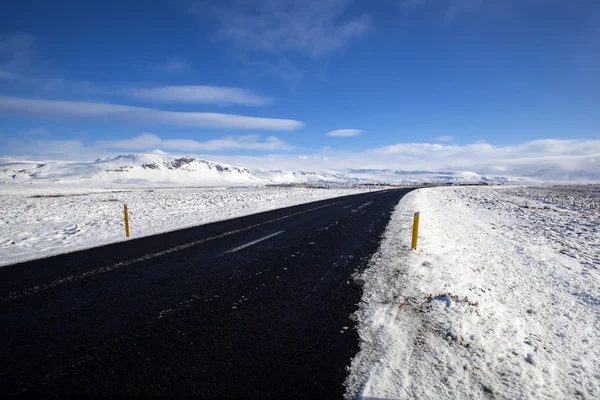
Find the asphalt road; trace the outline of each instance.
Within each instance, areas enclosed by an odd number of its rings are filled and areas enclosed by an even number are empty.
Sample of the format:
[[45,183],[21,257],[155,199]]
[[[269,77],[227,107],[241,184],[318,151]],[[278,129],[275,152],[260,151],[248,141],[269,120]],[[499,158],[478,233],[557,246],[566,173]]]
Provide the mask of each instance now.
[[222,397],[298,397],[341,398],[349,363],[358,350],[358,336],[351,316],[361,298],[361,289],[351,276],[365,266],[377,247],[394,207],[408,190],[386,190],[315,202],[15,265],[0,268],[0,395],[34,394],[143,395]]

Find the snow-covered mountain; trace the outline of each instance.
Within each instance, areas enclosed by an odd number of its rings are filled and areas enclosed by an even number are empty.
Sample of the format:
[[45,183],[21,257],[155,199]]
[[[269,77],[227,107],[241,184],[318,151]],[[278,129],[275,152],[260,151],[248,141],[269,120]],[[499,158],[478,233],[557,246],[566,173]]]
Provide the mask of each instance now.
[[93,162],[72,162],[50,161],[46,162],[26,161],[15,161],[8,159],[0,159],[0,183],[34,182],[39,183],[72,184],[95,186],[100,185],[122,184],[129,185],[145,185],[149,184],[166,185],[198,185],[205,186],[264,184],[263,180],[255,177],[249,170],[219,163],[190,157],[178,157],[162,153],[138,154],[121,155],[114,158],[104,159],[98,159]]
[[14,183],[63,184],[94,186],[127,185],[214,186],[257,185],[273,184],[336,183],[352,184],[369,183],[413,184],[427,183],[457,184],[468,184],[484,182],[493,183],[523,183],[600,181],[600,172],[583,173],[578,170],[568,170],[558,166],[551,166],[523,177],[499,175],[497,171],[485,174],[468,171],[438,171],[378,169],[353,169],[306,171],[291,171],[260,169],[251,170],[193,157],[174,156],[160,151],[150,153],[121,155],[113,158],[99,158],[92,162],[36,161],[0,158],[0,184]]
[[596,170],[567,169],[556,164],[539,170],[532,174],[528,175],[530,177],[539,180],[549,182],[565,182],[565,181],[574,183],[577,182],[600,182],[600,164]]
[[327,182],[350,183],[376,183],[380,182],[396,184],[444,183],[473,184],[484,182],[493,183],[518,183],[523,181],[522,179],[495,175],[482,175],[468,171],[446,172],[422,171],[407,171],[384,169],[348,169],[337,171],[305,172],[297,172],[273,170],[257,170],[252,172],[257,176],[275,183],[316,183]]

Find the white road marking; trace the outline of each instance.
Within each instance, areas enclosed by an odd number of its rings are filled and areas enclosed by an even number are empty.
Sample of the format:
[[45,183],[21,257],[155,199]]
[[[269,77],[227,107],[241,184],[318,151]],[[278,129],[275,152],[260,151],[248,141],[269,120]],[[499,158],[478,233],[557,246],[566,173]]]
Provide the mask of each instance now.
[[227,232],[216,236],[203,239],[178,246],[162,251],[155,253],[147,254],[141,257],[128,260],[111,265],[98,268],[93,270],[87,271],[79,275],[73,275],[58,279],[50,283],[36,286],[30,288],[22,291],[9,293],[6,297],[0,297],[0,301],[8,301],[15,300],[65,284],[75,282],[104,273],[112,271],[122,267],[129,266],[138,262],[148,260],[181,250],[210,241],[245,231],[271,223],[290,218],[299,215],[338,204],[343,201],[338,201],[330,204],[291,214],[249,226],[240,229]]
[[344,208],[345,209],[353,206],[354,205],[349,205],[342,208]]
[[231,249],[221,254],[221,256],[224,255],[234,253],[238,251],[256,244],[283,233],[284,233],[284,231],[280,231],[266,236],[262,238],[252,241],[240,246]]
[[354,213],[374,203],[372,202],[374,201],[370,201],[360,206],[355,209],[351,210],[352,213]]

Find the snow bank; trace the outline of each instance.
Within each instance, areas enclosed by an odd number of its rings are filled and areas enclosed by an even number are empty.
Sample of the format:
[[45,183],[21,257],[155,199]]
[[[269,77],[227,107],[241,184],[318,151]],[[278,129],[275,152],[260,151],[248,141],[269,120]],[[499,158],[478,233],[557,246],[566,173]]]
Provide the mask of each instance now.
[[129,189],[122,190],[69,188],[52,186],[45,188],[17,185],[6,185],[0,189],[0,207],[3,211],[0,215],[0,265],[68,252],[124,240],[123,213],[123,203],[129,204],[132,237],[139,237],[240,216],[313,201],[363,192],[366,189],[267,188],[233,188],[227,189],[185,188]]
[[[357,313],[362,348],[353,361],[346,383],[347,397],[420,399],[459,398],[489,398],[506,399],[529,398],[600,398],[600,227],[597,210],[574,210],[516,195],[504,190],[485,188],[438,188],[411,192],[397,206],[381,246],[368,268],[359,278],[364,284],[363,300]],[[409,251],[412,213],[421,210],[419,251]]]

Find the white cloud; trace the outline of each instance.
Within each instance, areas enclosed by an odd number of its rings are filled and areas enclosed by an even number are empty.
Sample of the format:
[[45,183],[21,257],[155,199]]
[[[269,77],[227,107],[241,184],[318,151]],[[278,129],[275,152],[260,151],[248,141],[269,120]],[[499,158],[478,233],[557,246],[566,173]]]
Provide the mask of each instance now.
[[187,86],[169,86],[153,88],[140,88],[131,90],[130,94],[135,97],[142,99],[163,102],[188,103],[235,104],[249,106],[261,106],[271,103],[272,99],[267,97],[259,96],[248,90],[238,88],[228,87],[193,85]]
[[[586,8],[586,1],[540,0],[504,0],[500,1],[496,0],[398,0],[398,4],[402,10],[409,12],[421,9],[425,9],[429,12],[439,16],[442,22],[446,24],[452,24],[466,17],[475,17],[490,16],[510,20],[523,17],[524,13],[531,13],[532,16],[539,15],[540,12],[567,12],[572,13],[576,10],[585,12]],[[587,12],[589,16],[595,14]],[[586,23],[580,23],[582,27]]]
[[119,154],[134,152],[140,153],[161,150],[176,154],[193,155],[198,152],[218,153],[220,157],[224,157],[224,153],[232,151],[261,152],[287,152],[294,148],[283,140],[273,136],[263,138],[259,135],[224,136],[219,138],[202,141],[190,139],[163,139],[154,133],[143,133],[134,137],[117,140],[86,142],[79,140],[50,140],[37,138],[32,135],[27,136],[21,135],[14,139],[8,139],[5,144],[11,155],[25,156],[32,159],[51,158],[55,160],[67,160],[90,161],[100,157],[113,157]]
[[417,7],[421,6],[425,4],[425,0],[400,0],[398,4],[403,8],[410,8]]
[[136,137],[130,139],[111,141],[105,141],[97,143],[96,147],[103,149],[145,151],[155,149],[159,149],[171,151],[217,151],[240,150],[267,151],[285,151],[293,149],[284,140],[271,136],[262,141],[259,135],[227,136],[221,138],[204,141],[199,141],[187,139],[162,139],[157,135],[150,133],[144,133]]
[[33,128],[26,131],[22,133],[23,135],[30,136],[39,136],[48,134],[48,132],[46,128],[42,126],[34,128]]
[[391,165],[401,165],[410,169],[466,169],[478,172],[508,171],[509,173],[520,174],[531,173],[542,166],[557,165],[565,167],[576,161],[576,165],[583,165],[588,157],[600,157],[600,140],[569,140],[548,139],[527,142],[512,146],[495,146],[490,144],[482,143],[463,145],[450,145],[423,143],[406,143],[387,146],[371,151]]
[[445,142],[449,142],[454,140],[455,139],[454,136],[450,136],[446,135],[447,136],[439,136],[435,138],[436,141]]
[[190,64],[186,61],[182,59],[171,59],[165,63],[158,66],[160,70],[166,71],[169,72],[177,72],[188,71],[190,68]]
[[4,96],[0,96],[0,112],[8,114],[17,114],[37,116],[67,118],[100,118],[139,122],[150,124],[158,124],[193,127],[203,127],[241,129],[280,130],[294,130],[302,127],[303,123],[295,120],[252,117],[240,115],[217,113],[191,112],[177,112],[148,108],[106,103],[67,101],[30,99]]
[[523,143],[515,146],[495,146],[488,144],[450,145],[426,143],[404,143],[366,150],[362,152],[343,152],[331,150],[312,154],[303,152],[303,159],[296,155],[273,155],[257,157],[246,155],[224,155],[219,157],[219,161],[250,168],[259,168],[312,171],[337,171],[347,169],[384,169],[413,171],[417,170],[432,171],[471,171],[488,175],[519,176],[531,174],[545,168],[556,166],[569,170],[587,171],[588,174],[596,173],[600,160],[600,140],[561,140],[550,139]]
[[[249,48],[267,52],[295,51],[315,56],[321,56],[344,47],[348,42],[364,35],[370,24],[370,18],[367,14],[352,18],[342,18],[348,4],[348,0],[249,0],[236,4],[236,7],[224,7],[216,9],[217,16],[221,19],[223,25],[219,33],[219,37]],[[205,6],[196,10],[198,14],[204,13]]]
[[362,130],[354,129],[340,129],[338,130],[331,131],[327,133],[326,132],[326,136],[337,137],[353,137],[358,136],[363,132]]
[[[56,159],[92,160],[102,156],[111,156],[131,151],[142,152],[158,149],[181,155],[194,155],[248,168],[260,168],[284,170],[323,171],[333,172],[348,169],[382,169],[412,171],[469,171],[492,176],[519,176],[528,175],[547,168],[559,168],[566,171],[584,171],[583,176],[597,176],[600,163],[600,140],[567,140],[551,139],[531,141],[509,146],[497,146],[485,143],[462,145],[431,143],[400,143],[358,152],[343,152],[330,149],[317,150],[311,154],[304,149],[300,152],[281,153],[295,149],[279,138],[273,137],[262,138],[258,135],[228,136],[202,141],[186,139],[164,139],[153,133],[145,133],[138,136],[119,140],[98,142],[86,144],[76,140],[39,140],[33,137],[8,140],[7,147],[13,154],[25,154],[33,156],[51,156]],[[253,156],[251,151],[270,152],[268,155]],[[242,154],[230,155],[227,151],[234,151]]]
[[18,79],[21,77],[17,74],[16,74],[5,71],[0,70],[0,79],[4,79],[9,80]]

